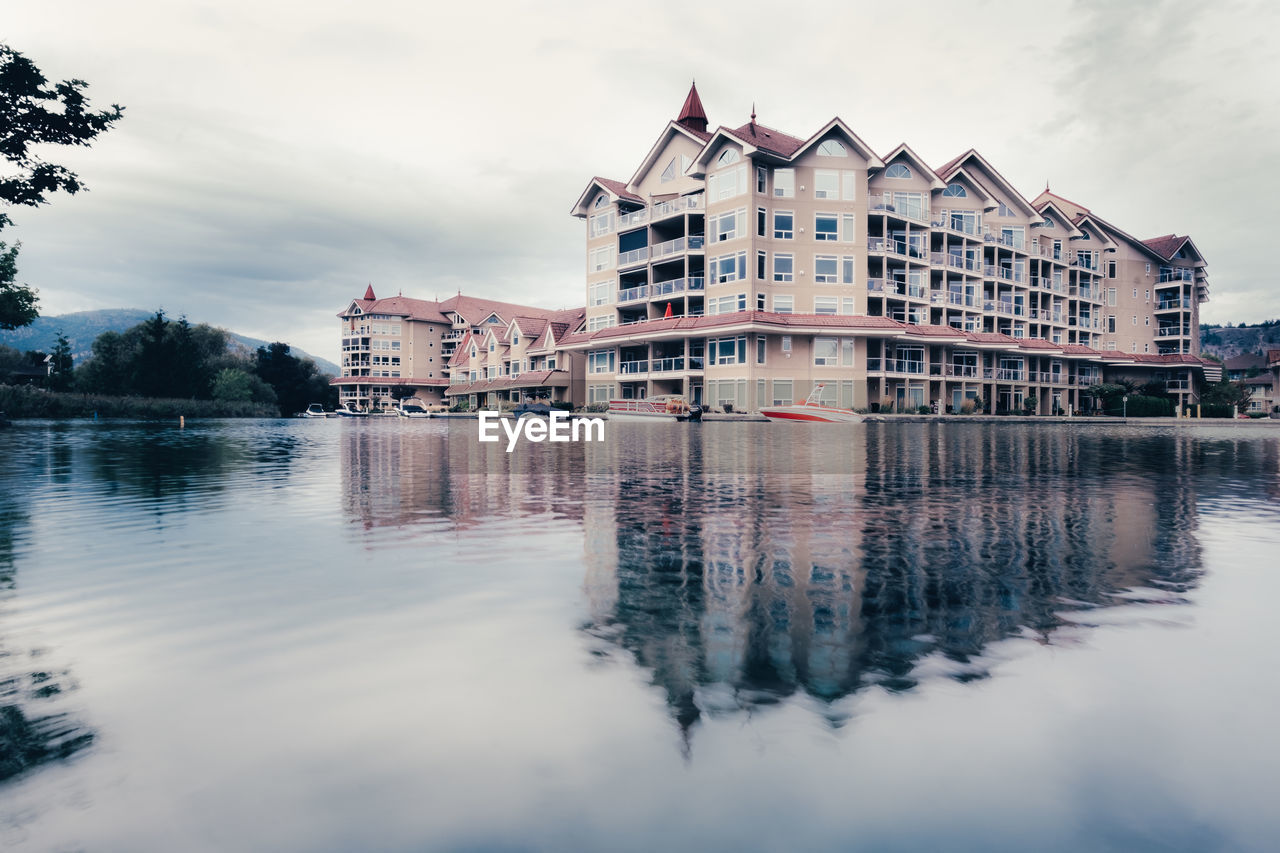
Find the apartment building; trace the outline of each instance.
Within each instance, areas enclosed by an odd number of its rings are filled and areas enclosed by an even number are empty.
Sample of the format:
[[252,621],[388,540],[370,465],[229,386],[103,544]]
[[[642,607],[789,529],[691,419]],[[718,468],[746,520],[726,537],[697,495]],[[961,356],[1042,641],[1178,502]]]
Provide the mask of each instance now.
[[[504,380],[503,395],[517,388],[555,398],[567,396],[573,388],[569,379],[573,356],[547,360],[543,350],[562,331],[581,324],[582,310],[554,311],[462,295],[436,302],[400,296],[379,299],[370,284],[362,298],[353,299],[339,316],[342,354],[341,375],[330,382],[338,387],[341,403],[367,410],[393,408],[400,397],[413,397],[425,405],[445,405],[450,397],[451,363],[458,353],[471,354],[478,341],[503,340],[508,348],[514,339],[517,355],[493,359],[480,379]],[[475,394],[478,379],[473,368],[457,376],[463,394]]]
[[803,139],[760,124],[754,112],[742,126],[711,129],[697,89],[692,86],[676,119],[668,123],[628,180],[593,177],[570,212],[587,223],[585,323],[559,341],[563,351],[583,354],[587,402],[681,392],[700,404],[746,410],[803,399],[820,383],[830,404],[872,408],[956,410],[978,397],[996,410],[1081,411],[1092,405],[1083,390],[1114,371],[1164,383],[1182,404],[1195,403],[1197,382],[1218,379],[1217,366],[1198,357],[1199,304],[1209,298],[1205,261],[1189,237],[1135,238],[1081,205],[1046,191],[1029,201],[974,149],[934,169],[904,143],[881,156],[838,117]]

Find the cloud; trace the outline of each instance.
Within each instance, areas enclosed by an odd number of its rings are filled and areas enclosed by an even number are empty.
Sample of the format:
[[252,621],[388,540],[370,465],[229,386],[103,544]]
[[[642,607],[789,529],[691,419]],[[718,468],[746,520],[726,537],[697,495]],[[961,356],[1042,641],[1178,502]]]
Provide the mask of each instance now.
[[402,2],[177,5],[151,0],[110,5],[71,1],[56,7],[20,0],[6,10],[6,39],[55,79],[82,77],[94,101],[124,103],[127,118],[91,148],[56,153],[87,180],[93,191],[18,214],[22,278],[40,288],[46,313],[97,307],[156,307],[335,357],[335,313],[371,281],[379,291],[431,298],[456,291],[556,307],[584,301],[583,227],[566,213],[592,174],[628,178],[696,77],[712,122],[737,126],[756,104],[761,122],[803,136],[838,113],[880,152],[904,140],[934,164],[975,146],[1025,193],[1034,196],[1044,181],[1138,236],[1190,232],[1209,259],[1213,296],[1204,316],[1238,321],[1280,316],[1280,298],[1269,288],[1266,181],[1280,116],[1263,81],[1280,78],[1276,51],[1266,40],[1278,13],[1258,3],[1203,8],[1187,2],[1109,4],[1091,1],[1015,13],[1007,4],[986,1],[960,16],[952,4],[790,9],[749,5],[733,16],[687,3],[660,2],[635,10],[564,2],[463,4],[437,10]]

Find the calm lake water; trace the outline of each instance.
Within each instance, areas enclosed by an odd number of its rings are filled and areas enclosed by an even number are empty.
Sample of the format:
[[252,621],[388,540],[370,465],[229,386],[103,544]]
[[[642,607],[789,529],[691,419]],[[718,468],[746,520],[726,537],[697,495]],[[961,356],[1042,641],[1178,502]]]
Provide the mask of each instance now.
[[0,436],[0,848],[23,850],[196,851],[515,850],[1270,850],[1279,834],[1280,710],[1280,429],[942,425],[609,424],[605,444],[478,445],[474,421],[290,421],[173,425],[20,423]]

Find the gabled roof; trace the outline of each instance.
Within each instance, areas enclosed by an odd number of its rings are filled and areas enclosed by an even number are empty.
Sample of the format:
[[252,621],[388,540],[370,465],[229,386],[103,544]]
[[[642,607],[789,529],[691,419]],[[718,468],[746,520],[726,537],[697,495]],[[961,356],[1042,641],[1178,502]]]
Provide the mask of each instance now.
[[810,148],[828,136],[833,130],[837,130],[853,148],[857,154],[867,161],[867,168],[881,168],[885,164],[866,143],[839,117],[834,117],[794,151],[791,155],[791,160],[801,156]]
[[1110,229],[1104,221],[1090,214],[1085,214],[1075,218],[1073,224],[1083,234],[1086,225],[1100,237],[1104,245],[1104,250],[1109,249],[1113,251],[1117,248],[1115,241],[1111,238]]
[[1047,194],[1043,193],[1033,203],[1042,215],[1049,211],[1054,212],[1054,219],[1066,229],[1069,236],[1079,235],[1079,230],[1073,221],[1073,217],[1053,200],[1043,198]]
[[711,138],[711,134],[704,131],[697,131],[672,120],[662,132],[629,180],[628,185],[635,185],[653,166],[660,154],[674,134],[680,134],[685,136],[698,144],[703,145]]
[[639,204],[643,204],[644,200],[639,196],[629,191],[624,183],[614,180],[595,176],[591,180],[569,213],[574,217],[584,218],[589,214],[588,201],[595,193],[597,189],[605,191],[613,202],[621,200]]
[[944,186],[957,181],[962,178],[973,187],[980,195],[985,209],[995,209],[998,203],[988,187],[980,180],[962,167],[954,170],[943,179],[943,172],[934,172],[943,180]]
[[940,190],[945,188],[947,184],[937,173],[904,142],[903,142],[883,157],[883,163],[886,167],[895,160],[901,158],[910,160],[925,177],[929,178],[932,189]]
[[1142,244],[1165,260],[1171,259],[1182,247],[1189,238],[1170,234],[1164,236],[1140,241]]
[[1025,216],[1035,217],[1038,211],[998,171],[975,150],[972,148],[942,166],[936,172],[943,180],[947,180],[954,172],[958,168],[971,163],[977,163],[981,169],[1014,204],[1020,207]]
[[781,131],[767,127],[752,120],[738,128],[727,131],[755,149],[789,159],[804,145],[804,141]]

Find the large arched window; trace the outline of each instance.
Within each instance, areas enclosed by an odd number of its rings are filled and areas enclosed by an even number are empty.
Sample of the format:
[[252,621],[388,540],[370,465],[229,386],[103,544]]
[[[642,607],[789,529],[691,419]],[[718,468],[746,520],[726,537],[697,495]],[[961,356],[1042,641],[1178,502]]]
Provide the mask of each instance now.
[[888,167],[885,173],[886,178],[907,179],[912,178],[912,173],[905,165],[895,163]]
[[728,148],[722,152],[717,161],[717,166],[726,166],[740,161],[740,154],[736,149]]
[[963,198],[967,198],[967,192],[963,185],[959,183],[950,183],[943,191],[941,195],[945,197]]
[[608,198],[606,194],[600,194],[596,199],[594,203],[594,207],[598,209],[603,206],[607,202]]
[[837,140],[829,139],[822,142],[818,148],[818,154],[822,156],[844,157],[847,156],[847,151],[844,145]]

